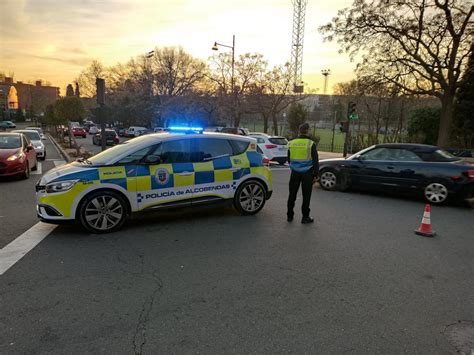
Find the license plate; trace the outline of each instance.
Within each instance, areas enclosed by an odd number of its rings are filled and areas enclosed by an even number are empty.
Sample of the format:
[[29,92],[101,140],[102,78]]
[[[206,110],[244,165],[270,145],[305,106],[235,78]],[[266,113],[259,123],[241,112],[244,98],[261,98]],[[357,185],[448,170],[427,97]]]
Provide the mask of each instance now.
[[286,151],[286,148],[285,147],[281,147],[280,149],[279,147],[279,151]]

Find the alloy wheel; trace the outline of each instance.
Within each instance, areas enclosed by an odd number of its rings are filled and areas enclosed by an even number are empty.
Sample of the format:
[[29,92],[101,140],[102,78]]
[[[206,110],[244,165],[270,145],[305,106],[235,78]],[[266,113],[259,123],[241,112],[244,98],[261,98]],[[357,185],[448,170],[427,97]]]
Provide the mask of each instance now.
[[251,213],[259,210],[265,201],[265,192],[263,188],[260,184],[254,183],[250,183],[243,188],[241,192],[239,197],[239,201],[240,205],[244,211]]
[[110,230],[119,224],[123,217],[124,213],[124,209],[119,200],[111,196],[105,195],[100,195],[89,201],[85,208],[85,220],[92,228],[104,231]]
[[447,199],[448,195],[448,191],[446,187],[442,184],[438,183],[432,183],[427,186],[426,187],[424,193],[427,200],[432,203],[441,203],[445,201]]

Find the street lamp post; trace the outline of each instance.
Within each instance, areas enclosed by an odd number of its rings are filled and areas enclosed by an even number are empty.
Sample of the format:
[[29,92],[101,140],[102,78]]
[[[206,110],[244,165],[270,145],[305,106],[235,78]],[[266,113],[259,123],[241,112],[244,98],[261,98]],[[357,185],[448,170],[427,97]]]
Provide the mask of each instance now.
[[[234,76],[235,60],[235,35],[233,35],[233,37],[232,46],[223,44],[216,42],[214,42],[214,44],[212,48],[212,50],[217,51],[219,46],[229,48],[232,50],[231,74],[231,84],[232,106],[232,115],[235,116],[235,80]],[[235,121],[235,117],[232,117],[231,127],[232,126],[233,126]]]

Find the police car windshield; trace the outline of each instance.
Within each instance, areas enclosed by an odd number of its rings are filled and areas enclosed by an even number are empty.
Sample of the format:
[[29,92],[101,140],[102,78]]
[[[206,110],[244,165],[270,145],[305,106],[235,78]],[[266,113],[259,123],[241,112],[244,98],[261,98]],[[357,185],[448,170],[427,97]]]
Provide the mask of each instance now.
[[143,148],[143,144],[144,140],[148,140],[150,137],[145,136],[141,137],[135,138],[118,145],[117,145],[89,158],[88,160],[90,164],[95,166],[106,165],[113,161],[117,158],[125,153],[132,153],[137,150],[141,147]]

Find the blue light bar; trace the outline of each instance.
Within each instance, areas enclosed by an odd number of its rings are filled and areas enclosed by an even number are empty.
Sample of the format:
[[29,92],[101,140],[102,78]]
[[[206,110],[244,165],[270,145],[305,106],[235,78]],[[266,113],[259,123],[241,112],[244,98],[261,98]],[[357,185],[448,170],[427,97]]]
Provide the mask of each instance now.
[[171,132],[203,132],[204,130],[204,128],[200,127],[195,127],[177,126],[171,126],[167,129]]

